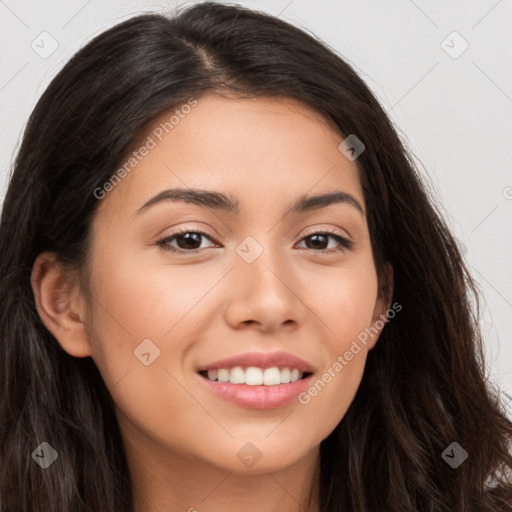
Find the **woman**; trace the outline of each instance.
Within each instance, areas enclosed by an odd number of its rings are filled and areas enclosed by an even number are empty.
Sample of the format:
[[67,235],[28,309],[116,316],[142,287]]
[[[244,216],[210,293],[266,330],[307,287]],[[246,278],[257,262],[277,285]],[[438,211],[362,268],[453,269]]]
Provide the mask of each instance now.
[[430,200],[409,156],[384,111],[364,83],[342,59],[305,32],[271,16],[239,7],[206,2],[189,8],[172,18],[151,14],[134,17],[99,35],[71,59],[43,94],[29,120],[4,203],[0,230],[1,320],[0,491],[2,511],[288,510],[293,511],[511,511],[510,442],[512,427],[485,375],[479,327],[471,306],[476,289],[453,238]]

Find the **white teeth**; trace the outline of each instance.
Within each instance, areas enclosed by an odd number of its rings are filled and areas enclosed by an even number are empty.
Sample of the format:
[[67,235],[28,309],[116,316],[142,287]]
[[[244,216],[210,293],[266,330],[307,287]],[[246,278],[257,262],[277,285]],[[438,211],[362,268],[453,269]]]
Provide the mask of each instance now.
[[230,373],[229,370],[225,369],[219,369],[217,372],[217,377],[220,383],[221,382],[228,382]]
[[290,381],[293,382],[294,382],[300,379],[301,377],[301,371],[300,373],[298,369],[293,369],[291,372],[290,377]]
[[265,385],[269,386],[274,385],[284,384],[297,381],[303,377],[303,373],[295,368],[282,368],[281,370],[277,367],[273,367],[264,369],[256,367],[249,367],[244,370],[241,366],[228,369],[208,370],[207,375],[209,380],[213,381],[217,380],[224,383],[254,385]]
[[244,382],[244,372],[242,368],[240,367],[233,367],[229,373],[229,382],[233,384],[243,384]]
[[289,383],[290,381],[290,368],[283,368],[280,373],[280,377],[281,383]]
[[278,368],[276,367],[271,367],[273,368],[268,368],[263,371],[263,384],[266,385],[277,385],[281,383],[280,376],[280,372]]
[[244,383],[248,385],[263,385],[263,372],[261,368],[253,367],[248,367],[245,372],[244,377]]

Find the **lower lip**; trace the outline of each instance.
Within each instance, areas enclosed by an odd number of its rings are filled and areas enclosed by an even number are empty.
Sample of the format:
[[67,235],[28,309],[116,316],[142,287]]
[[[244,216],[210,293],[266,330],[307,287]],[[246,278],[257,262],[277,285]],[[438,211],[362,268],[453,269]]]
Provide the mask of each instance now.
[[275,409],[292,403],[298,395],[311,385],[313,375],[312,374],[305,378],[291,383],[267,386],[265,385],[257,385],[253,386],[244,384],[233,384],[209,380],[208,378],[198,374],[199,378],[202,380],[209,390],[219,397],[234,403],[238,406],[255,409]]

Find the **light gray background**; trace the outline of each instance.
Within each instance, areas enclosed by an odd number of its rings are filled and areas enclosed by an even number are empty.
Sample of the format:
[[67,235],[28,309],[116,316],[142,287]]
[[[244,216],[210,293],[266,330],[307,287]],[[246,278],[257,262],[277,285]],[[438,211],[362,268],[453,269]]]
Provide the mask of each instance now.
[[[512,2],[504,0],[455,1],[437,0],[339,1],[269,0],[265,1],[241,1],[237,3],[269,12],[313,32],[347,59],[359,72],[389,113],[431,184],[434,195],[442,204],[442,211],[459,240],[468,263],[483,293],[483,331],[486,338],[486,351],[492,379],[512,398],[512,278],[511,274],[512,252]],[[105,29],[135,14],[150,10],[161,12],[196,2],[165,2],[78,0],[69,1],[0,0],[0,104],[3,126],[0,137],[1,151],[0,192],[3,199],[14,154],[29,114],[50,80],[79,48]],[[50,49],[49,42],[41,32],[47,32],[58,42],[58,48],[46,59],[32,49],[31,44]],[[469,47],[459,55],[466,40]]]

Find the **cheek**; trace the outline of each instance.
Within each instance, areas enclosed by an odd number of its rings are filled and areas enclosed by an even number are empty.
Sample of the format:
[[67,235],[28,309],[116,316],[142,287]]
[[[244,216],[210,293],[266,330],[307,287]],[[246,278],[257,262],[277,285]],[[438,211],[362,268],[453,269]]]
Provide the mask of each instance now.
[[322,345],[326,354],[326,363],[318,373],[308,389],[298,397],[298,401],[304,408],[308,417],[315,417],[323,420],[315,423],[307,422],[303,423],[304,434],[324,438],[332,431],[345,415],[357,392],[363,375],[368,351],[364,342],[364,337],[371,325],[377,294],[377,278],[372,259],[361,258],[357,263],[347,265],[336,273],[335,277],[324,272],[319,272],[312,287],[308,290],[308,303],[322,321],[318,323],[323,333]]
[[[92,317],[87,320],[90,331],[90,338],[93,349],[92,357],[99,368],[106,383],[109,388],[115,386],[124,375],[130,372],[132,378],[134,370],[143,365],[136,355],[137,347],[146,339],[152,340],[155,345],[152,350],[152,359],[158,354],[161,335],[170,328],[173,320],[167,313],[169,309],[163,310],[164,305],[171,309],[178,300],[172,293],[172,286],[165,287],[165,283],[155,281],[149,268],[141,265],[126,256],[128,252],[120,249],[119,241],[98,240],[94,254],[93,275],[91,286]],[[166,289],[167,296],[162,298],[162,289]]]
[[[348,362],[341,357],[345,364],[340,363],[336,356],[313,380],[310,386],[298,396],[298,402],[299,413],[304,419],[300,424],[300,431],[302,436],[307,439],[313,439],[324,440],[336,427],[346,414],[357,392],[363,375],[367,352],[363,349]],[[315,417],[315,421],[310,420]]]
[[298,401],[304,408],[308,417],[322,418],[317,422],[304,422],[304,435],[325,439],[344,417],[358,390],[364,371],[368,350],[361,340],[361,334],[366,332],[371,323],[377,290],[371,278],[361,279],[350,278],[345,280],[344,284],[326,285],[322,287],[323,293],[330,296],[330,301],[322,293],[316,297],[317,303],[323,307],[323,315],[319,315],[327,327],[324,331],[323,346],[326,355],[325,364],[317,374],[308,388],[298,397]]
[[[151,436],[162,444],[168,443],[169,432],[173,432],[174,449],[186,452],[192,449],[194,439],[200,437],[200,432],[195,432],[193,425],[204,425],[204,412],[192,398],[183,385],[182,362],[187,352],[189,340],[198,334],[193,330],[200,328],[189,321],[200,308],[194,305],[214,283],[191,287],[192,272],[178,272],[176,267],[165,270],[160,267],[136,266],[134,262],[112,254],[96,266],[92,286],[93,294],[90,338],[93,345],[93,358],[116,405],[120,420],[136,426],[140,431],[151,432]],[[188,411],[184,420],[183,411]],[[167,275],[168,281],[161,279]]]
[[150,256],[141,256],[131,249],[116,252],[115,244],[111,244],[108,251],[96,255],[96,266],[94,270],[94,296],[99,316],[95,322],[109,329],[117,330],[134,341],[146,338],[162,339],[184,319],[186,324],[189,312],[201,307],[201,301],[219,279],[219,271],[198,271],[194,265],[170,265],[157,253],[160,249],[156,248],[146,249]]
[[318,270],[312,281],[314,285],[308,286],[304,293],[311,308],[320,320],[324,335],[323,341],[331,354],[343,352],[350,346],[351,340],[355,338],[371,324],[377,297],[377,275],[371,259],[365,256],[361,256],[352,260],[339,269],[327,271],[323,269]]
[[193,340],[199,338],[204,327],[202,320],[211,304],[206,296],[219,280],[219,272],[204,271],[200,277],[193,265],[175,266],[160,263],[148,265],[127,256],[128,252],[116,251],[116,244],[110,244],[105,252],[96,252],[93,283],[92,315],[88,323],[91,327],[90,337],[93,348],[93,358],[118,407],[122,410],[129,410],[135,403],[140,409],[134,410],[130,417],[153,418],[164,426],[185,407],[190,409],[190,398],[177,383],[183,381],[183,363]]

